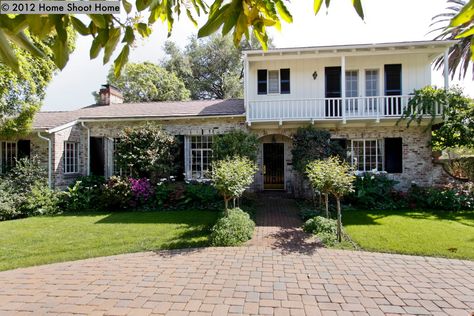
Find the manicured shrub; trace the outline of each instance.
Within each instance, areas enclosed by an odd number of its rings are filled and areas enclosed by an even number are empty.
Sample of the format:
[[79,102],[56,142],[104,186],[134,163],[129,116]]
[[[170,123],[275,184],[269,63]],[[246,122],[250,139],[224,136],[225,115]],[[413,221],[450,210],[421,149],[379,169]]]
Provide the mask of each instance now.
[[4,182],[0,182],[0,221],[8,220],[21,217],[21,213],[18,207],[19,201],[19,196],[12,191]]
[[321,242],[327,246],[332,246],[336,243],[337,239],[337,221],[333,219],[329,219],[321,216],[317,216],[310,219],[305,222],[303,226],[303,230],[308,233],[316,235],[321,241]]
[[253,235],[255,224],[247,213],[238,208],[228,210],[227,214],[219,219],[214,226],[210,236],[212,246],[237,246],[251,239]]
[[310,219],[320,215],[320,211],[316,210],[310,208],[304,207],[300,210],[300,216],[303,221],[306,221]]
[[218,204],[222,205],[217,191],[212,185],[203,183],[196,183],[194,184],[186,184],[185,189],[185,197],[190,200],[193,206],[200,208],[216,208]]
[[224,199],[225,207],[226,211],[228,208],[228,202],[233,199],[240,197],[253,181],[257,168],[254,162],[247,158],[237,156],[232,158],[227,158],[223,160],[216,161],[212,163],[212,167],[211,176],[212,184]]
[[155,187],[155,202],[158,207],[169,207],[170,200],[171,194],[176,188],[173,188],[172,184],[170,182],[163,180],[158,183]]
[[230,158],[235,156],[246,157],[252,161],[256,162],[259,146],[259,142],[257,136],[253,134],[239,130],[231,131],[231,132],[214,137],[212,148],[213,150],[213,157],[219,160]]
[[401,201],[395,191],[394,187],[397,182],[388,178],[385,174],[365,173],[357,176],[354,183],[354,192],[347,197],[348,202],[358,208],[363,209],[395,209],[400,206]]
[[103,204],[105,208],[111,211],[119,210],[123,210],[129,208],[131,203],[132,197],[131,186],[130,182],[127,177],[111,176],[105,184],[103,188]]

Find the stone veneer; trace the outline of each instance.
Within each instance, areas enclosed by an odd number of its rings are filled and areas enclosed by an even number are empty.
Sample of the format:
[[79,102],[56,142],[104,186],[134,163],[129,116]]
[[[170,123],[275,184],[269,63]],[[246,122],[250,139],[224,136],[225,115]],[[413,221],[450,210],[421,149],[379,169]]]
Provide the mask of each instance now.
[[[334,138],[358,139],[367,138],[403,137],[403,172],[399,174],[389,174],[389,177],[399,182],[397,188],[404,190],[409,188],[413,182],[423,187],[446,182],[446,174],[440,165],[433,164],[432,160],[431,149],[428,145],[431,133],[423,127],[380,126],[372,127],[354,127],[341,125],[343,127],[333,128],[328,128]],[[51,136],[53,140],[53,179],[55,187],[64,188],[73,182],[78,176],[87,174],[87,129],[78,124],[55,133],[53,136],[41,133],[45,136]],[[262,160],[263,143],[276,141],[285,143],[285,186],[288,191],[297,193],[303,191],[305,184],[292,168],[292,158],[291,154],[292,144],[291,137],[296,132],[296,128],[273,128],[259,129],[252,126],[249,131],[257,134],[262,144],[258,154],[258,162],[259,170],[251,189],[257,191],[263,189]],[[234,118],[203,118],[150,121],[162,125],[166,130],[175,135],[199,135],[220,134],[237,129],[248,130],[243,117]],[[108,121],[106,122],[89,122],[85,123],[90,129],[90,136],[116,138],[123,128],[143,125],[147,121]],[[65,175],[63,168],[64,141],[72,141],[79,142],[79,170],[77,174]],[[40,139],[35,133],[30,136],[32,149],[31,153],[40,157],[42,162],[46,167],[48,156],[48,145],[47,141]]]

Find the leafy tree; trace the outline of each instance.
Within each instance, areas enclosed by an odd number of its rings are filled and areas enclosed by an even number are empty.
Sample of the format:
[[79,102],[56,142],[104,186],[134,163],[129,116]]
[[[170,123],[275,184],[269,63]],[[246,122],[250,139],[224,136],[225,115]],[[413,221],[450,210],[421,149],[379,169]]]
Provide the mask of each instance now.
[[[399,122],[403,120],[407,120],[407,127],[413,122],[421,124],[423,118],[431,117],[430,124],[428,128],[432,127],[432,132],[431,145],[437,150],[460,147],[474,148],[474,101],[463,94],[462,90],[458,88],[454,88],[446,90],[429,86],[419,90],[415,90],[414,96],[409,102],[408,106]],[[441,117],[442,123],[433,125],[438,114],[440,108],[442,111]]]
[[149,62],[142,63],[128,63],[119,77],[115,77],[112,68],[108,76],[108,82],[120,89],[123,94],[125,102],[140,102],[163,101],[179,101],[189,99],[190,93],[185,87],[184,83],[173,73],[171,73],[157,65]]
[[[18,62],[18,70],[16,71],[0,61],[0,136],[8,138],[24,134],[28,132],[32,122],[34,114],[40,109],[41,103],[45,96],[45,91],[48,84],[52,78],[53,73],[57,69],[52,59],[52,52],[49,46],[51,42],[51,38],[49,37],[42,41],[25,35],[25,37],[43,50],[48,55],[44,58],[38,58],[23,48],[19,45],[13,45],[13,52]],[[72,50],[74,47],[74,37],[71,37],[68,45]]]
[[252,161],[256,162],[259,145],[258,139],[256,135],[239,130],[235,131],[232,131],[228,133],[220,135],[214,138],[214,140],[212,148],[213,152],[213,156],[218,159],[223,159],[236,156],[246,157]]
[[[19,70],[19,62],[11,46],[11,42],[17,43],[37,56],[45,56],[44,51],[25,37],[25,31],[29,31],[33,35],[42,38],[49,35],[53,36],[52,47],[55,64],[61,69],[67,64],[71,51],[67,46],[69,35],[66,29],[71,25],[77,34],[93,37],[90,52],[90,58],[95,59],[103,50],[103,64],[107,63],[116,49],[120,45],[120,52],[114,62],[114,75],[119,75],[123,66],[127,63],[130,51],[138,35],[143,38],[149,37],[152,31],[153,24],[158,21],[167,23],[169,35],[171,34],[174,22],[180,16],[181,12],[186,12],[187,17],[197,26],[196,16],[207,15],[207,22],[201,26],[198,33],[199,37],[209,36],[221,29],[223,36],[232,32],[234,45],[239,45],[244,35],[248,38],[252,32],[266,50],[268,41],[267,28],[272,27],[281,28],[281,20],[289,23],[293,22],[293,17],[282,0],[269,0],[255,1],[245,0],[226,2],[219,0],[214,0],[210,6],[201,0],[178,1],[159,1],[137,0],[134,5],[127,0],[122,0],[122,5],[126,14],[124,18],[111,14],[93,14],[85,16],[80,20],[72,15],[53,14],[47,15],[32,15],[26,14],[14,15],[0,14],[0,61],[17,71]],[[353,0],[353,5],[358,15],[363,18],[361,0]],[[315,15],[319,12],[324,0],[313,0],[313,8]],[[325,4],[329,7],[330,1],[325,0]]]
[[351,166],[346,162],[342,161],[336,157],[330,157],[325,160],[316,160],[309,163],[307,167],[306,172],[313,188],[320,188],[331,194],[336,198],[337,204],[337,238],[340,243],[342,240],[342,218],[340,200],[346,194],[353,192],[353,184],[355,177],[351,172]]
[[160,126],[148,123],[144,126],[140,126],[133,128],[125,128],[119,135],[120,140],[117,144],[117,161],[120,166],[127,170],[131,170],[136,175],[140,177],[149,177],[155,181],[160,178],[169,176],[173,172],[175,167],[174,162],[174,157],[177,150],[177,139],[161,128]]
[[228,204],[230,200],[235,199],[241,196],[254,180],[254,176],[257,170],[256,164],[246,157],[235,156],[213,162],[212,167],[211,176],[212,184],[223,197],[226,211],[228,210]]
[[[474,33],[472,27],[472,20],[458,23],[451,25],[451,21],[460,13],[467,4],[467,0],[448,0],[449,7],[446,8],[446,12],[436,15],[433,20],[432,26],[436,26],[443,25],[433,30],[434,33],[440,31],[440,34],[435,37],[435,40],[456,40],[460,35],[462,36],[457,43],[452,46],[449,51],[449,70],[452,78],[454,78],[455,73],[459,68],[459,79],[465,77],[469,68],[470,68],[474,78],[474,65],[471,60],[472,56],[471,47],[471,43],[474,43]],[[440,56],[435,62],[435,66],[438,70],[444,66],[444,57]],[[467,34],[469,27],[471,27],[471,32]]]
[[168,55],[168,59],[163,63],[166,69],[173,72],[185,82],[186,86],[190,89],[192,99],[217,99],[238,98],[243,96],[241,51],[234,46],[230,37],[222,37],[218,35],[203,39],[190,38],[190,41],[182,52],[176,45],[169,42],[165,45],[165,51]]
[[293,147],[292,152],[294,169],[302,174],[305,173],[307,164],[311,161],[318,159],[324,159],[336,155],[344,157],[344,150],[339,144],[330,141],[331,136],[328,131],[316,129],[311,125],[299,128],[293,138]]

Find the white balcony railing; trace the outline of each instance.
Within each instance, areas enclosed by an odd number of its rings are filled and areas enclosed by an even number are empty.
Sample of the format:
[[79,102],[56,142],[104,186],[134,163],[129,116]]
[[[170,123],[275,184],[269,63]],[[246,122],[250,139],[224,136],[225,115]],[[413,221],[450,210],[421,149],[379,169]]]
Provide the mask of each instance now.
[[[411,96],[377,96],[373,97],[366,97],[336,98],[303,99],[297,100],[274,100],[250,101],[248,105],[248,110],[247,121],[252,122],[279,121],[281,122],[286,121],[346,120],[355,119],[374,119],[378,120],[386,118],[395,118],[400,117],[408,105],[408,102]],[[437,114],[441,114],[441,109],[437,109]],[[344,101],[345,106],[342,105]]]

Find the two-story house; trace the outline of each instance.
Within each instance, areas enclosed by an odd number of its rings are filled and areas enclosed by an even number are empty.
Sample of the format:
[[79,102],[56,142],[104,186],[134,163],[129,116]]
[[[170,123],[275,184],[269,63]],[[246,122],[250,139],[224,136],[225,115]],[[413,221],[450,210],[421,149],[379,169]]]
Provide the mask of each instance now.
[[[182,168],[181,173],[188,179],[205,179],[212,160],[212,136],[236,129],[241,129],[257,135],[261,143],[258,158],[259,171],[255,180],[253,190],[277,189],[291,191],[296,189],[300,182],[292,169],[292,136],[299,127],[311,124],[318,128],[329,130],[333,139],[346,148],[349,160],[361,171],[384,171],[399,183],[399,188],[406,189],[414,182],[420,185],[439,184],[445,176],[440,166],[433,163],[431,149],[428,144],[431,134],[426,128],[426,123],[408,128],[403,124],[396,124],[414,90],[431,84],[431,66],[434,59],[444,54],[446,67],[448,60],[447,51],[454,42],[446,41],[412,42],[294,48],[244,52],[244,100],[213,100],[124,104],[120,92],[108,85],[100,91],[100,103],[74,111],[54,112],[41,112],[35,117],[32,134],[24,139],[1,141],[0,152],[2,171],[11,166],[17,157],[38,155],[49,172],[49,180],[52,186],[63,188],[71,183],[80,175],[94,174],[108,176],[121,172],[114,163],[114,144],[121,130],[127,126],[136,126],[150,122],[155,122],[183,140],[182,153],[177,159]],[[448,74],[445,70],[445,87],[449,85]]]

